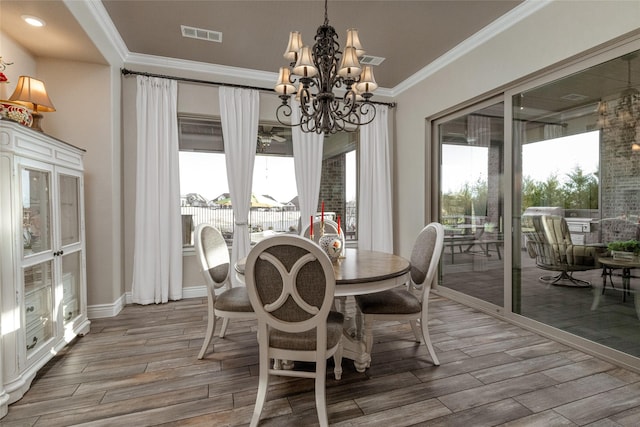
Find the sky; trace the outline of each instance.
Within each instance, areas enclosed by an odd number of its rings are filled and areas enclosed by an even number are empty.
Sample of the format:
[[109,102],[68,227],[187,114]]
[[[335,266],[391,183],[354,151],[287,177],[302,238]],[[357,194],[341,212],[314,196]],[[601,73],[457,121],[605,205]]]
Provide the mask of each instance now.
[[[551,175],[555,173],[562,182],[565,175],[579,165],[585,174],[598,171],[599,160],[599,131],[585,133],[527,144],[523,148],[523,176],[528,176],[537,181],[545,181]],[[487,159],[488,149],[484,147],[476,147],[453,145],[444,145],[442,153],[442,163],[445,173],[442,179],[443,192],[454,192],[462,188],[465,183],[474,184],[478,179],[487,180]]]
[[[229,191],[227,181],[225,158],[223,153],[180,152],[180,164],[181,196],[190,193],[198,193],[208,200],[216,198],[221,194]],[[297,195],[297,190],[295,176],[294,162],[292,157],[268,156],[257,155],[255,159],[252,192],[258,195],[268,195],[280,202],[286,203]],[[347,180],[346,188],[347,200],[355,199],[355,152],[347,153],[347,163],[353,165],[348,168],[348,173],[352,171],[352,178]]]

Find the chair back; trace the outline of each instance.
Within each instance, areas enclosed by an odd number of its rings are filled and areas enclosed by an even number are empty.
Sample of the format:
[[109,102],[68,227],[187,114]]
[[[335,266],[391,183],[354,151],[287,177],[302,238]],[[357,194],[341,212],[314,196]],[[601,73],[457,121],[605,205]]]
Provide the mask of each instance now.
[[317,327],[325,323],[334,298],[335,282],[333,267],[326,253],[316,244],[308,239],[294,235],[279,235],[259,242],[250,252],[245,263],[245,280],[250,300],[258,319],[260,332],[263,325],[288,333],[299,333],[316,328],[318,335],[318,348],[322,345],[321,340],[326,343],[326,327]]
[[442,224],[436,222],[432,222],[423,228],[416,240],[413,247],[410,260],[411,266],[411,278],[414,284],[419,285],[424,284],[423,290],[430,287],[438,267],[443,249],[444,237],[445,232]]
[[523,233],[526,237],[526,246],[529,256],[536,259],[536,264],[543,268],[555,269],[567,264],[566,255],[566,249],[571,243],[568,227],[564,218],[554,215],[523,215],[522,220]]
[[216,228],[209,224],[203,223],[198,225],[195,231],[195,248],[200,267],[207,284],[217,289],[225,285],[230,288],[230,282],[229,278],[230,270],[230,258],[228,248],[225,240],[220,231]]

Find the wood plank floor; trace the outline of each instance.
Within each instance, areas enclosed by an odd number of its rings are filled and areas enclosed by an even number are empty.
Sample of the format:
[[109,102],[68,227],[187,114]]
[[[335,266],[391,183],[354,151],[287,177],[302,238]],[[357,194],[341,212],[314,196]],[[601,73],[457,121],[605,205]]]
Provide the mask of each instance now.
[[[640,426],[640,376],[447,299],[435,296],[430,302],[430,332],[442,365],[434,368],[424,346],[414,343],[409,325],[400,323],[376,323],[373,365],[364,373],[358,373],[350,360],[344,359],[342,380],[336,382],[332,376],[332,366],[328,366],[327,395],[329,422],[336,426],[550,426],[573,425],[608,426]],[[115,318],[93,320],[90,334],[77,339],[40,371],[29,392],[19,401],[10,406],[8,415],[0,421],[1,426],[246,426],[250,421],[258,384],[257,347],[254,322],[231,322],[226,339],[214,338],[216,352],[201,360],[196,359],[206,326],[206,299],[196,298],[160,305],[127,307]],[[317,426],[312,380],[273,377],[262,418],[261,426]]]

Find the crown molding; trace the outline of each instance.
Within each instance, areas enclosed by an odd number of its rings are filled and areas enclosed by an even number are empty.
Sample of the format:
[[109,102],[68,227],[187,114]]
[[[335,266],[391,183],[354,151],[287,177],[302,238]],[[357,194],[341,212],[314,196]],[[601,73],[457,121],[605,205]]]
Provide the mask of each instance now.
[[128,53],[127,48],[101,1],[87,1],[63,0],[65,5],[75,18],[101,53],[110,66],[121,68]]
[[[129,51],[104,7],[100,1],[90,1],[62,0],[110,64],[120,68],[126,65],[148,66],[199,73],[214,74],[219,78],[227,78],[234,82],[240,79],[250,80],[252,85],[271,89],[277,79],[277,73],[213,64],[135,53]],[[377,88],[376,95],[388,98],[394,98],[489,40],[524,19],[550,4],[553,0],[525,0],[524,2],[496,20],[393,88]]]
[[244,84],[250,82],[251,85],[272,89],[278,77],[278,73],[254,70],[236,67],[213,64],[159,56],[135,53],[129,53],[125,59],[125,65],[130,66],[135,65],[147,67],[161,67],[166,70],[174,70],[179,71],[182,75],[185,72],[212,74],[217,78],[230,79],[229,83],[237,83],[237,79],[242,79]]
[[488,25],[447,52],[390,90],[392,97],[396,97],[412,87],[486,42],[497,35],[518,23],[522,20],[532,15],[555,0],[525,0],[524,2]]

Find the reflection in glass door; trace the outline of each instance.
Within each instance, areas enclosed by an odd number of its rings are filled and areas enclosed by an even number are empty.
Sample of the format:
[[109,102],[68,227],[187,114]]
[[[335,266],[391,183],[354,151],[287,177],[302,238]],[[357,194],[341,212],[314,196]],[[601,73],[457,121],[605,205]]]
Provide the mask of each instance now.
[[513,95],[514,170],[520,182],[513,183],[522,189],[514,192],[514,249],[513,312],[596,343],[635,356],[640,356],[640,262],[631,261],[623,266],[613,258],[607,247],[612,243],[640,239],[640,134],[637,126],[640,122],[640,97],[629,95],[640,68],[640,51],[633,55],[627,54],[556,80],[545,82]]
[[455,117],[448,117],[437,123],[437,134],[440,150],[440,180],[439,199],[440,221],[445,227],[445,247],[443,255],[441,285],[501,307],[504,303],[504,252],[503,208],[504,134],[503,103],[499,102]]

